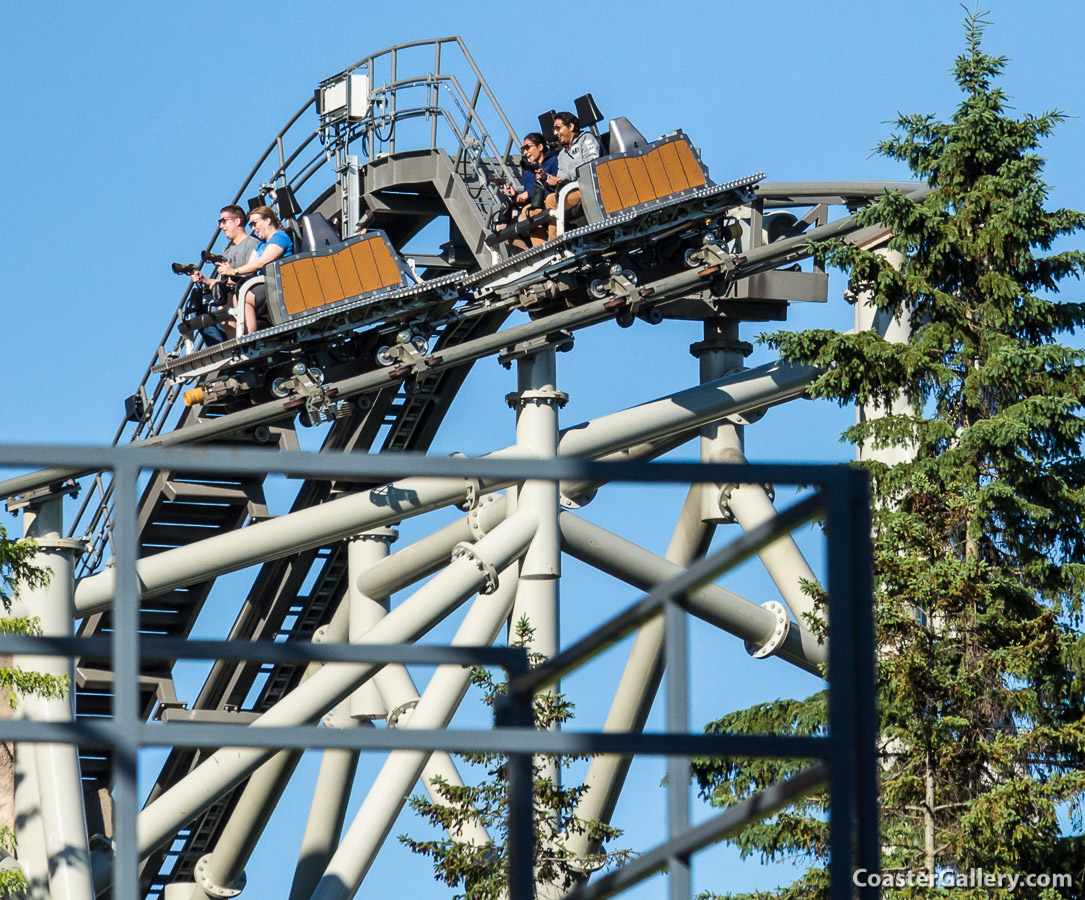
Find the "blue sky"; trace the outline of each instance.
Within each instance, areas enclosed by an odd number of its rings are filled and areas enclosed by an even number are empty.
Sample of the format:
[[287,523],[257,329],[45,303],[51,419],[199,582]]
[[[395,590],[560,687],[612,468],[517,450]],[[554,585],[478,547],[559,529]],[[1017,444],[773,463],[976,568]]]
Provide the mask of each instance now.
[[[319,81],[373,51],[402,41],[461,34],[511,119],[527,131],[540,109],[560,108],[590,89],[607,116],[625,114],[649,136],[682,126],[698,145],[717,180],[764,169],[771,180],[904,177],[899,167],[869,153],[897,111],[949,113],[956,95],[947,70],[961,44],[961,8],[951,0],[888,5],[857,2],[801,3],[677,2],[666,7],[599,1],[527,16],[521,7],[468,4],[272,3],[256,5],[202,3],[6,4],[0,43],[0,162],[7,177],[2,196],[9,224],[0,248],[0,342],[16,389],[0,395],[0,415],[6,441],[109,441],[116,427],[123,397],[134,390],[182,289],[167,263],[194,256],[212,231],[218,206],[233,193],[257,156]],[[1085,26],[1074,3],[993,4],[986,46],[1013,58],[1004,81],[1022,112],[1059,107],[1074,116],[1085,111],[1085,91],[1074,65]],[[1085,124],[1071,118],[1046,147],[1053,202],[1081,206]]]
[[[7,225],[0,249],[0,348],[7,375],[0,397],[0,441],[19,443],[106,443],[120,422],[123,398],[135,389],[183,288],[168,263],[195,258],[251,164],[321,79],[392,43],[461,34],[508,115],[524,133],[541,110],[568,107],[575,96],[590,90],[607,117],[626,115],[649,137],[680,127],[690,135],[717,181],[765,170],[770,180],[903,179],[903,168],[870,153],[898,111],[949,115],[958,98],[948,70],[963,43],[960,5],[949,0],[888,4],[864,2],[589,2],[574,6],[344,2],[333,4],[271,1],[258,4],[165,3],[6,3],[0,41],[0,165],[7,178],[1,194]],[[1044,146],[1052,206],[1084,207],[1085,91],[1076,63],[1085,40],[1085,20],[1075,2],[992,2],[985,49],[1011,57],[1003,82],[1021,113],[1058,108],[1072,116]],[[687,386],[697,378],[687,346],[700,336],[688,326],[670,323],[621,331],[604,325],[578,336],[575,352],[559,357],[561,388],[571,394],[564,425]],[[852,414],[828,406],[799,402],[748,430],[751,460],[829,460],[849,457],[836,438]],[[475,453],[511,443],[513,422],[502,401],[516,377],[486,360],[478,365],[435,449]],[[716,684],[738,684],[731,707],[805,687],[777,665],[763,681],[705,657],[695,689],[695,722],[715,714]],[[250,865],[250,896],[276,896],[290,872],[306,791],[299,785],[287,797],[295,812],[276,819],[280,848]],[[734,858],[721,855],[702,869],[698,887],[720,890],[765,882],[766,873],[730,870]],[[791,325],[851,325],[836,278],[826,307],[795,309]],[[635,516],[623,532],[661,552],[666,530]],[[393,856],[373,871],[377,886],[396,879],[404,860]],[[620,502],[591,510],[604,525],[622,518]],[[633,503],[669,505],[675,500],[646,490]],[[413,861],[419,892],[430,890],[424,862]],[[608,588],[582,573],[580,597]],[[747,571],[746,592],[754,598],[766,580]],[[562,625],[574,635],[582,620],[574,607]],[[661,795],[643,818],[659,818]]]

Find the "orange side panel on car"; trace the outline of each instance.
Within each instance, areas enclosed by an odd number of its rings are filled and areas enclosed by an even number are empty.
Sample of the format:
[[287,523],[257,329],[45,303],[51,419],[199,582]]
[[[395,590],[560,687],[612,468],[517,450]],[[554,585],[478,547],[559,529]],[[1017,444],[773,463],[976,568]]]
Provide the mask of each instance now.
[[689,144],[683,141],[673,144],[680,160],[688,185],[692,188],[703,186],[706,182],[704,175]]
[[299,270],[296,265],[290,266],[281,265],[279,270],[283,302],[287,315],[294,315],[305,310],[303,296],[303,291],[299,281]]
[[285,260],[279,268],[282,299],[286,314],[290,316],[401,283],[402,277],[392,253],[383,240],[375,237],[353,243],[348,247],[331,254]]
[[382,242],[370,241],[374,258],[380,281],[378,287],[384,287],[399,283],[401,279],[401,274],[387,246]]
[[613,179],[610,173],[610,164],[602,163],[597,166],[596,172],[601,204],[605,212],[609,214],[621,209],[622,205]]
[[607,215],[641,204],[666,197],[675,193],[706,184],[706,179],[691,147],[686,140],[668,141],[642,155],[601,161],[595,168],[601,206]]
[[290,271],[296,274],[299,291],[296,301],[285,292],[286,285],[284,281],[284,304],[290,314],[302,312],[314,305],[313,301],[320,296],[321,289],[313,259],[301,259],[281,264],[280,272]]
[[680,191],[688,188],[689,184],[676,149],[674,143],[669,143],[657,148],[674,191]]

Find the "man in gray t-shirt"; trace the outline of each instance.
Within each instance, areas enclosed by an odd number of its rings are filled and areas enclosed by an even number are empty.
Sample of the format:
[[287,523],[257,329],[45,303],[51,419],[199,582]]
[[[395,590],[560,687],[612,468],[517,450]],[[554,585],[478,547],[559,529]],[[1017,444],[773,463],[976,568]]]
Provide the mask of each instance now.
[[[221,209],[218,226],[228,242],[223,254],[228,265],[235,268],[248,262],[257,245],[257,239],[246,232],[247,213],[238,205],[229,205]],[[208,291],[216,284],[223,280],[221,276],[210,278],[198,272],[191,276],[192,282],[204,291]],[[203,328],[201,332],[208,343],[218,343],[225,339],[225,334],[217,325]]]
[[[218,222],[219,229],[227,239],[228,243],[223,255],[230,266],[236,268],[248,261],[257,244],[256,238],[245,231],[247,215],[241,207],[236,205],[230,205],[222,208]],[[201,273],[195,273],[191,280],[207,288],[222,280],[221,277],[209,278]]]

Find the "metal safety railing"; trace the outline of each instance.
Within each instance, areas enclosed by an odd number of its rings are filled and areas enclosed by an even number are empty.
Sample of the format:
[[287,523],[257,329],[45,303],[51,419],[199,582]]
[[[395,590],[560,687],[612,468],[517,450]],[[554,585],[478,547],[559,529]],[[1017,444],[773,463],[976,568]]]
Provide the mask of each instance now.
[[[324,127],[321,139],[329,149],[348,154],[354,142],[361,140],[363,153],[371,159],[397,152],[398,132],[411,120],[422,119],[421,140],[412,140],[409,149],[455,149],[457,163],[478,167],[480,161],[505,168],[510,153],[518,146],[517,134],[462,40],[456,36],[401,44],[366,57],[324,82],[325,84],[359,73],[366,75],[371,86],[368,108],[363,116],[344,119]],[[485,122],[497,118],[504,130],[496,142]],[[422,71],[403,72],[405,60],[422,64]],[[442,124],[448,131],[441,133]]]
[[[668,840],[626,865],[576,889],[576,899],[609,897],[662,870],[669,872],[671,898],[685,900],[690,896],[689,862],[692,854],[816,789],[828,786],[831,896],[836,900],[853,896],[852,872],[859,868],[878,872],[879,849],[869,492],[862,472],[845,466],[752,465],[445,458],[387,455],[357,457],[187,448],[173,449],[0,446],[0,466],[63,465],[113,472],[115,563],[111,637],[0,636],[0,654],[110,657],[114,676],[113,717],[89,721],[0,721],[0,740],[22,743],[104,745],[113,749],[114,848],[112,857],[97,850],[95,889],[111,884],[116,900],[135,900],[139,895],[138,864],[149,840],[138,808],[136,765],[140,749],[151,746],[260,748],[264,750],[331,748],[501,753],[509,755],[510,897],[534,896],[531,755],[654,754],[668,758]],[[136,485],[142,471],[176,468],[213,475],[267,474],[373,482],[402,477],[462,480],[485,492],[526,480],[671,483],[766,483],[801,485],[811,492],[771,519],[660,584],[644,598],[531,671],[521,651],[483,647],[438,648],[403,645],[285,644],[170,640],[143,636],[140,627]],[[698,611],[691,598],[697,589],[797,527],[820,517],[827,546],[829,724],[825,736],[691,734],[688,719],[687,615]],[[137,707],[140,657],[372,663],[462,663],[503,666],[509,674],[509,702],[498,710],[492,730],[318,729],[307,724],[286,726],[273,717],[250,726],[143,722]],[[650,620],[661,616],[665,621],[666,729],[665,733],[541,732],[531,728],[531,697]],[[689,756],[802,757],[815,762],[807,769],[693,828],[689,820]],[[878,888],[864,887],[858,895],[877,898]],[[403,518],[389,503],[388,523]]]

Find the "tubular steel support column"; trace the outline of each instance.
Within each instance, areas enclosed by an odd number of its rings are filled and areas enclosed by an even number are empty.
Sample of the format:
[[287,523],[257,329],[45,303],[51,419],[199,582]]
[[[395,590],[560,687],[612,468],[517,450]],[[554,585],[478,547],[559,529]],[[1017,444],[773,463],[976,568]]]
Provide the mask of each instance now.
[[[67,744],[44,744],[25,748],[33,751],[40,806],[40,820],[48,862],[49,896],[52,900],[93,900],[89,850],[86,837],[84,805],[77,747]],[[24,513],[24,535],[37,541],[38,549],[32,564],[49,571],[49,584],[21,590],[20,614],[38,617],[43,635],[69,636],[73,634],[74,557],[85,550],[82,542],[63,539],[62,497],[53,495],[28,507]],[[37,672],[68,679],[68,693],[62,699],[31,696],[22,699],[25,718],[54,722],[71,721],[74,717],[74,661],[62,657],[18,657],[13,663],[24,671]],[[28,833],[29,849],[33,851],[36,836]],[[27,829],[32,830],[35,823],[27,821]]]
[[[398,532],[391,528],[381,528],[361,533],[349,539],[347,547],[348,565],[348,587],[349,621],[348,634],[350,642],[357,642],[361,636],[386,615],[388,608],[388,598],[384,597],[382,602],[369,596],[362,591],[359,582],[363,573],[389,556],[390,546],[398,537]],[[374,682],[368,682],[352,695],[350,701],[350,715],[360,718],[380,718],[386,713]]]
[[250,778],[233,810],[213,851],[205,855],[197,862],[194,872],[197,886],[192,895],[192,900],[219,900],[241,890],[245,883],[244,868],[301,757],[301,753],[284,751],[276,754],[259,768]]
[[[519,584],[512,614],[511,636],[521,618],[526,618],[534,631],[529,648],[549,658],[557,653],[559,621],[558,588],[560,574],[559,487],[556,482],[526,481],[516,493],[515,506],[511,502],[508,510],[529,509],[538,517],[539,526],[521,562]],[[558,410],[567,400],[567,396],[556,390],[556,352],[552,345],[518,360],[518,393],[507,395],[506,400],[516,411],[517,448],[522,448],[526,454],[543,459],[556,458],[558,441]]]
[[[411,789],[422,773],[427,754],[404,751],[397,751],[390,754],[370,789],[313,895],[311,900],[346,900],[357,891],[404,804]],[[496,592],[488,595],[480,595],[471,606],[452,641],[452,645],[488,645],[496,638],[511,611],[517,586],[516,567],[508,567],[500,573]],[[442,666],[435,671],[405,727],[421,729],[447,727],[469,686],[471,674],[461,666]]]
[[[510,508],[528,509],[538,517],[539,526],[520,564],[520,576],[509,628],[509,644],[514,642],[520,621],[526,621],[533,630],[527,644],[529,650],[550,659],[559,651],[559,612],[560,534],[558,523],[560,496],[559,484],[551,481],[525,481],[511,502],[514,492],[509,490]],[[518,393],[505,398],[516,411],[517,446],[529,455],[544,459],[556,458],[558,442],[558,410],[569,398],[556,389],[556,350],[552,345],[519,359],[517,363]],[[535,779],[546,779],[556,788],[560,786],[561,770],[554,758],[534,757]],[[561,689],[556,682],[549,690],[556,693]],[[558,723],[552,723],[549,729],[558,730]]]
[[[349,798],[360,754],[353,750],[325,749],[323,753],[290,893],[289,900],[309,900],[333,854],[341,836]],[[345,713],[336,717],[342,727],[373,727],[372,721],[358,722]]]
[[[604,725],[603,732],[642,731],[659,688],[663,673],[664,615],[643,624],[638,631]],[[583,783],[587,790],[577,805],[575,816],[582,820],[610,821],[631,763],[629,757],[593,756]],[[678,566],[686,566],[701,553],[710,538],[713,527],[703,521],[703,490],[701,485],[691,485],[666,554],[666,560]],[[584,833],[568,836],[567,847],[576,857],[585,858],[596,849]]]
[[[805,632],[810,630],[809,616],[822,614],[816,610],[813,599],[803,591],[801,584],[803,580],[814,582],[816,577],[791,535],[784,535],[758,552],[759,557],[795,618],[800,629]],[[748,531],[776,516],[775,508],[764,487],[756,484],[724,485],[719,497],[720,508],[728,508],[744,531]],[[745,464],[749,462],[741,452],[733,450],[722,454],[721,461]]]
[[[739,321],[721,318],[704,320],[704,341],[691,345],[690,352],[699,359],[700,379],[702,384],[742,370],[745,358],[752,352],[752,345],[739,340]],[[741,415],[732,416],[707,424],[701,429],[700,454],[701,462],[718,462],[726,451],[744,452],[744,425],[761,418],[761,411]],[[720,486],[701,485],[703,520],[708,523],[725,524],[732,521],[720,507],[718,499]]]
[[[35,745],[23,742],[14,744],[14,825],[16,845],[15,850],[16,859],[22,869],[28,885],[27,900],[49,900],[48,876],[49,872],[38,785]],[[15,711],[15,718],[25,718],[25,704],[21,704]],[[13,613],[18,604],[17,600],[12,603]]]

